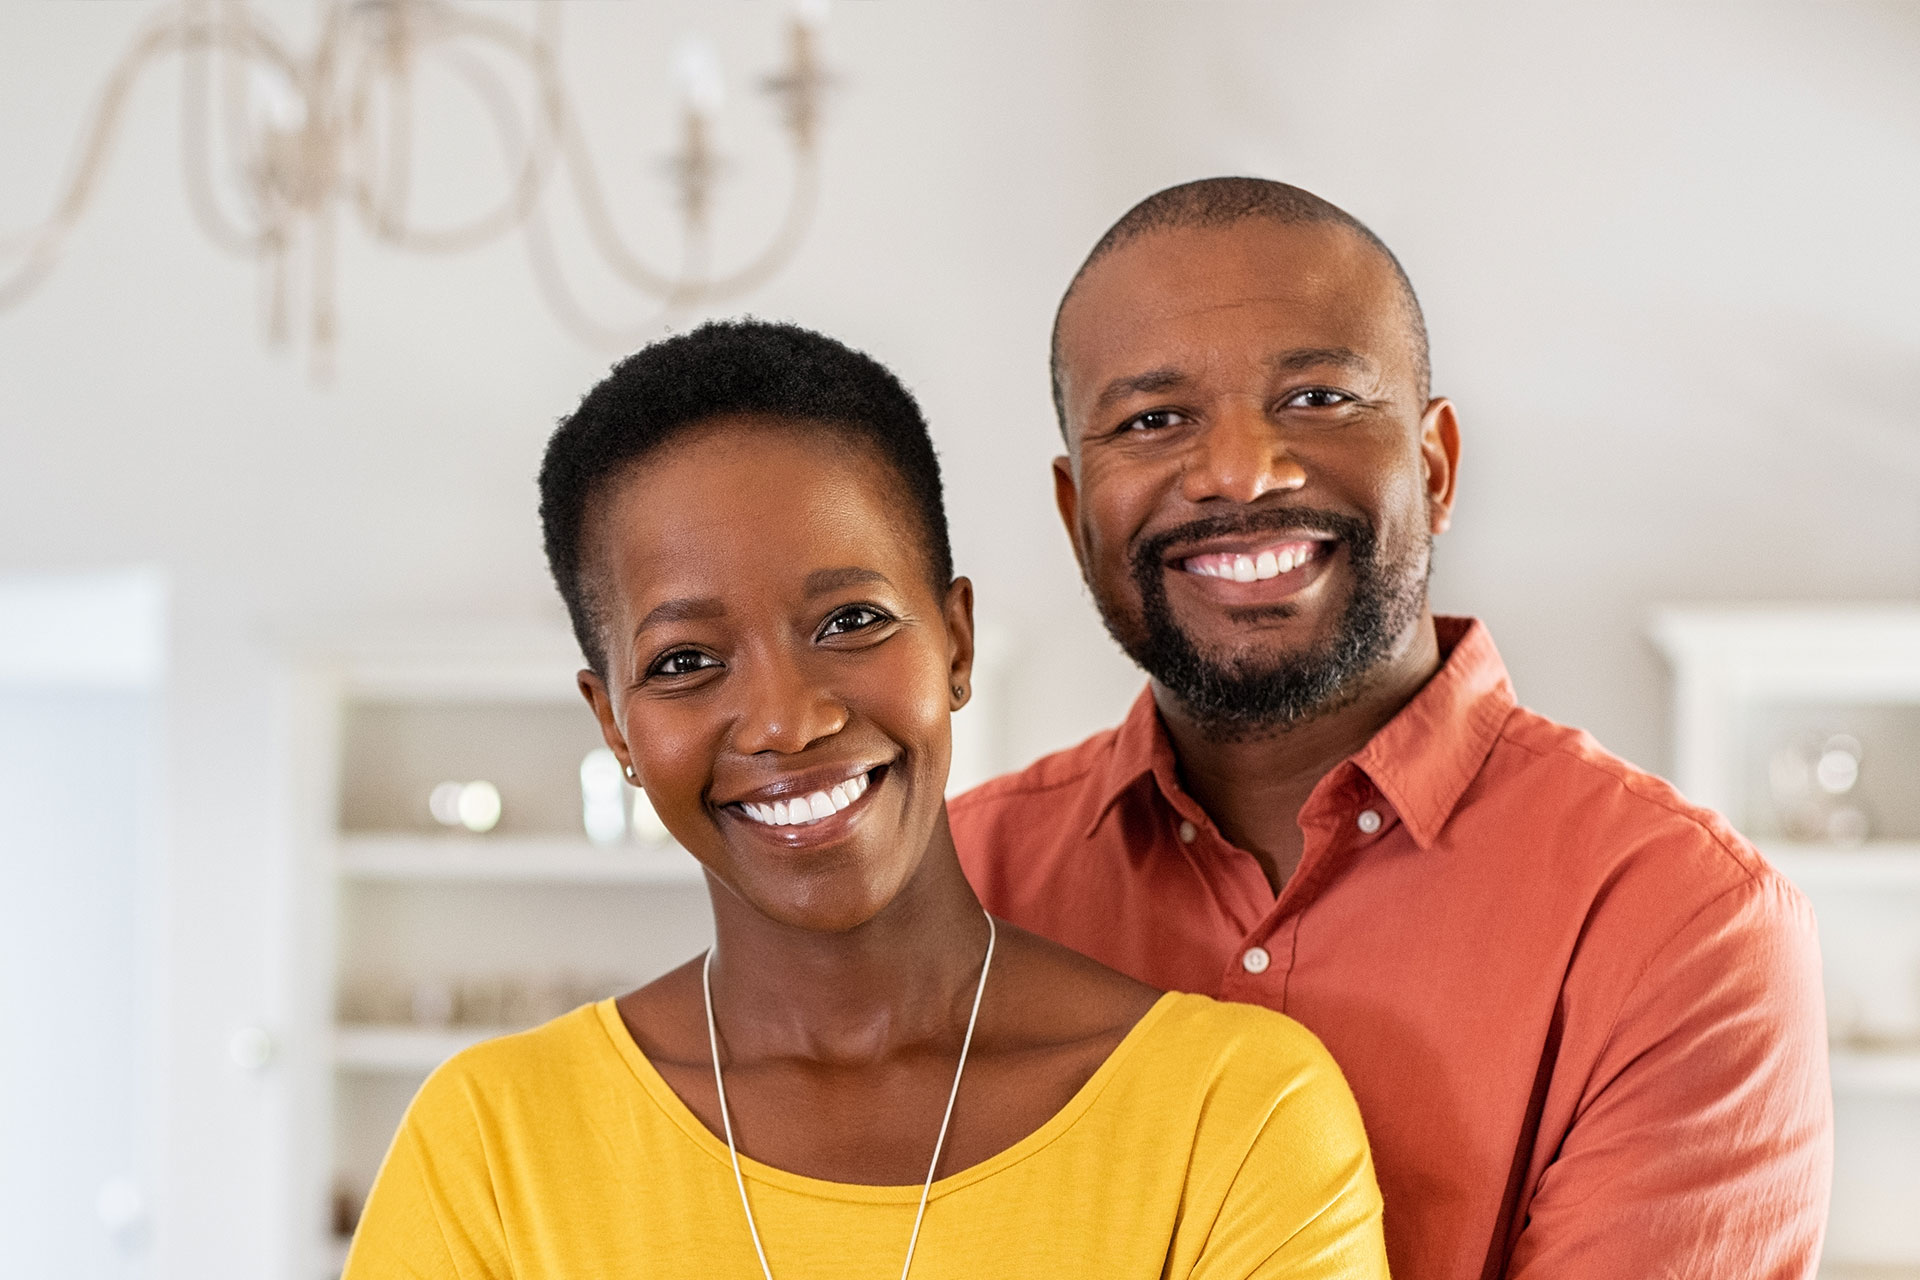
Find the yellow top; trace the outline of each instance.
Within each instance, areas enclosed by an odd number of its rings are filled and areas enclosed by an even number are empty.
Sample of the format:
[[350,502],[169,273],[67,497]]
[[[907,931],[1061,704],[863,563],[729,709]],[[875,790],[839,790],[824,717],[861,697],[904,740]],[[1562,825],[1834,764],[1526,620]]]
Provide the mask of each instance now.
[[[1164,994],[1063,1109],[1005,1152],[934,1183],[912,1269],[913,1280],[1113,1280],[1386,1277],[1380,1198],[1359,1114],[1340,1072],[1313,1034],[1279,1013],[1189,994]],[[345,1280],[631,1280],[692,1277],[750,1280],[760,1274],[725,1147],[680,1100],[639,1050],[610,1000],[583,1007],[540,1028],[471,1047],[434,1072],[412,1104],[374,1187],[346,1268]],[[921,1186],[859,1186],[800,1176],[740,1158],[774,1280],[897,1280]]]

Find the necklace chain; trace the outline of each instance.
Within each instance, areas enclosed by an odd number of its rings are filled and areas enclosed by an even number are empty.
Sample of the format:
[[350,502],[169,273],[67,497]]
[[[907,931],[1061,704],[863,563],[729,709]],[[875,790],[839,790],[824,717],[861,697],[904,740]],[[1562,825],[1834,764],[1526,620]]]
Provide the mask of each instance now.
[[[990,913],[987,918],[989,936],[958,1062],[933,1154],[922,1190],[901,1273],[901,1280],[907,1280],[931,1189],[940,1160],[965,1067],[993,956],[997,930]],[[746,1190],[733,1132],[721,1069],[710,977],[713,951],[710,947],[703,960],[702,979],[708,1032],[720,1112],[735,1179],[751,1237],[764,1279],[772,1280],[771,1272]]]

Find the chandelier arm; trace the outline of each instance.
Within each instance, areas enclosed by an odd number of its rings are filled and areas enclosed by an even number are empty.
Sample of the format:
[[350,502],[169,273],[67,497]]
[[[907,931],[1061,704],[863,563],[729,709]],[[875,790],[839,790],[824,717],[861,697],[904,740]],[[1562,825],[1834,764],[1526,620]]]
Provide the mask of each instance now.
[[[558,155],[553,139],[561,126],[556,87],[542,62],[542,49],[525,34],[503,23],[462,12],[448,12],[450,31],[422,50],[439,56],[463,76],[493,111],[492,96],[497,96],[511,117],[518,114],[496,74],[451,42],[464,34],[487,41],[522,59],[534,72],[541,104],[533,114],[534,123],[521,165],[515,166],[509,156],[509,170],[517,169],[506,200],[495,210],[465,225],[442,229],[418,229],[369,218],[369,228],[378,238],[403,248],[428,252],[456,252],[474,248],[522,226],[537,203]],[[361,198],[363,216],[368,206]]]
[[0,279],[0,308],[11,306],[25,298],[47,277],[61,242],[83,216],[117,135],[133,84],[156,56],[178,45],[178,24],[169,16],[151,22],[122,56],[96,97],[91,121],[82,136],[70,178],[53,211],[39,226],[0,237],[0,255],[26,258],[18,269]]
[[819,181],[817,150],[796,128],[794,146],[795,168],[794,187],[781,225],[766,248],[749,264],[717,280],[671,279],[647,267],[623,242],[609,214],[589,149],[572,113],[562,123],[565,162],[588,230],[602,257],[635,288],[664,297],[669,307],[726,301],[759,288],[791,258],[809,227],[816,207]]
[[[221,122],[228,154],[240,158],[243,165],[251,165],[259,162],[257,141],[248,131],[248,86],[245,76],[246,60],[234,57],[230,51],[223,60]],[[233,29],[248,26],[260,31],[264,39],[284,55],[285,44],[271,27],[253,15],[246,0],[214,0],[222,28]]]
[[810,226],[817,205],[819,170],[817,155],[808,147],[796,151],[794,186],[781,226],[757,258],[728,275],[715,280],[695,282],[691,290],[673,299],[676,303],[709,305],[728,301],[759,288],[786,265],[798,248]]
[[638,291],[669,298],[681,291],[684,282],[652,268],[627,246],[616,227],[607,205],[595,163],[574,113],[569,110],[561,121],[561,161],[569,176],[574,194],[591,241],[601,257],[621,278]]
[[667,302],[649,319],[626,326],[611,325],[593,316],[574,292],[555,251],[545,209],[537,207],[522,231],[536,285],[551,311],[574,336],[591,345],[622,351],[630,351],[659,336],[678,310],[675,303]]
[[[413,89],[411,31],[400,34],[401,47],[365,51],[356,63],[349,98],[347,136],[363,166],[350,185],[364,219],[371,225],[392,229],[403,227],[411,190],[411,168],[413,149]],[[384,131],[375,129],[371,109],[375,79],[370,72],[384,56],[391,64]],[[383,131],[385,141],[375,142]]]
[[[189,0],[183,7],[179,46],[183,61],[182,154],[188,205],[205,233],[219,246],[244,256],[258,256],[267,251],[272,230],[263,205],[254,210],[262,226],[252,231],[228,218],[217,197],[212,177],[210,141],[214,128],[211,117],[208,59],[217,52],[223,54],[229,66],[237,56],[241,67],[256,59],[268,62],[297,84],[297,70],[292,56],[248,16],[228,8],[227,20],[215,20],[206,14],[204,0]],[[227,124],[230,148],[237,136],[230,93]],[[232,25],[236,17],[244,20],[244,27]],[[242,166],[253,157],[242,155]]]

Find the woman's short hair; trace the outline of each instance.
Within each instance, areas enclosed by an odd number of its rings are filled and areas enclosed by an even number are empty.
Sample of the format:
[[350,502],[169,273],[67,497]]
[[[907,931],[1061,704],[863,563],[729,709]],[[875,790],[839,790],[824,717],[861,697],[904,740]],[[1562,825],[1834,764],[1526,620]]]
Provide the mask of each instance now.
[[595,671],[605,674],[601,607],[583,553],[585,529],[609,483],[641,460],[693,429],[724,417],[762,417],[860,442],[899,476],[902,496],[920,530],[934,587],[943,592],[952,579],[953,566],[937,458],[919,405],[896,377],[876,360],[824,335],[790,324],[739,320],[706,323],[693,331],[654,343],[619,362],[560,423],[548,443],[539,477],[541,519],[548,563],[584,655]]

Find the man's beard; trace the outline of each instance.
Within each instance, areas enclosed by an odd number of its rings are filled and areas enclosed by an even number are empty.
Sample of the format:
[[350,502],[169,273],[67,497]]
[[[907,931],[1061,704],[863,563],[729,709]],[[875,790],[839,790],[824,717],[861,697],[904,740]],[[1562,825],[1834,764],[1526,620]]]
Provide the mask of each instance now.
[[[1172,694],[1205,733],[1222,740],[1256,738],[1282,731],[1348,704],[1364,689],[1366,678],[1425,609],[1432,537],[1423,537],[1402,556],[1383,560],[1374,528],[1362,520],[1328,511],[1291,507],[1271,511],[1197,520],[1160,533],[1135,548],[1130,565],[1141,607],[1138,629],[1122,626],[1113,602],[1096,599],[1110,633],[1133,660]],[[1302,531],[1334,535],[1346,547],[1353,578],[1352,593],[1329,641],[1267,662],[1203,650],[1175,619],[1166,593],[1166,552],[1176,545],[1226,536]],[[1293,616],[1296,606],[1285,603],[1228,611],[1244,618]]]

